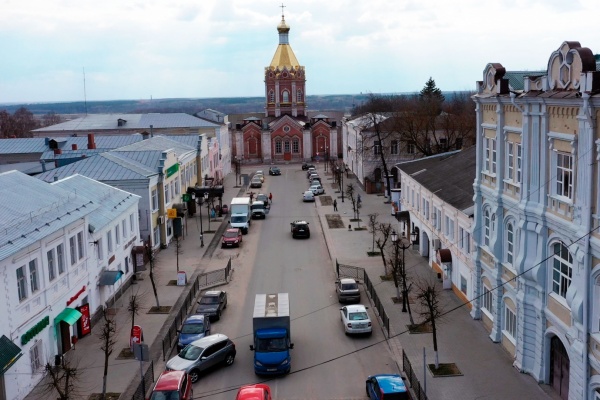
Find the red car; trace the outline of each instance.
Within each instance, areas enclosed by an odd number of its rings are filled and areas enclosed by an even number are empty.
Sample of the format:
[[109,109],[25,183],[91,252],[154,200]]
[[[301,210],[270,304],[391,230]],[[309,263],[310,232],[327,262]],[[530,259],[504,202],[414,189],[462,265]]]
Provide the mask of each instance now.
[[242,231],[238,228],[228,228],[222,236],[222,248],[229,247],[238,247],[242,241]]
[[251,385],[242,386],[237,393],[236,400],[272,400],[270,388],[267,384],[255,384]]
[[148,400],[174,399],[185,400],[192,400],[193,396],[193,391],[190,376],[184,371],[164,371],[159,377]]

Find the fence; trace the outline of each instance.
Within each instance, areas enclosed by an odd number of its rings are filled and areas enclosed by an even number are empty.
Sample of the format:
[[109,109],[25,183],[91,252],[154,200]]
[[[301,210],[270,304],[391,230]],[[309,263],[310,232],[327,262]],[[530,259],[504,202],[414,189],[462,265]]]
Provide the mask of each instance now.
[[152,385],[154,381],[154,374],[153,361],[150,361],[150,366],[146,371],[139,385],[135,391],[134,395],[132,396],[132,400],[145,400],[146,398],[145,394],[146,394],[148,390]]
[[403,363],[402,361],[403,370],[406,374],[412,388],[416,396],[416,400],[428,400],[427,396],[413,370],[409,359],[403,349],[402,353],[402,357]]
[[341,264],[336,260],[336,270],[338,278],[345,277],[352,278],[364,282],[364,286],[365,290],[371,299],[374,306],[377,310],[382,322],[382,324],[386,331],[388,336],[390,331],[389,324],[389,319],[382,303],[379,298],[374,286],[365,272],[364,268]]

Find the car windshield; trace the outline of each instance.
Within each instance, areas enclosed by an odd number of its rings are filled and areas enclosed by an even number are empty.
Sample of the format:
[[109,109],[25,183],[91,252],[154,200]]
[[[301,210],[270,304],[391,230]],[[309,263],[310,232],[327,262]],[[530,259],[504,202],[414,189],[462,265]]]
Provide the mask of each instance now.
[[264,203],[260,203],[262,204],[253,204],[251,207],[251,209],[255,210],[256,209],[264,209]]
[[311,196],[313,194],[312,191],[306,191],[305,194],[305,196]]
[[188,323],[190,324],[185,324],[182,326],[181,333],[186,334],[199,334],[204,332],[204,324],[202,323]]
[[272,338],[268,339],[258,339],[257,350],[261,352],[278,352],[287,350],[287,342],[286,338]]
[[231,222],[236,223],[242,223],[246,222],[246,217],[244,216],[232,216],[231,221]]
[[200,304],[215,304],[219,303],[219,301],[218,297],[212,296],[208,296],[206,297],[202,297],[200,300]]
[[258,195],[256,199],[258,200],[256,201],[265,201],[269,198],[265,195]]
[[151,398],[150,396],[150,400],[180,400],[179,392],[178,391],[174,391],[170,390],[172,391],[163,391],[153,392]]
[[238,235],[239,234],[235,231],[226,231],[223,236],[227,238],[236,238]]
[[184,348],[183,348],[179,354],[179,358],[180,357],[187,360],[195,360],[199,358],[204,349],[193,345],[189,345]]
[[354,312],[349,314],[349,320],[354,321],[364,320],[368,319],[368,316],[366,312]]
[[345,283],[341,285],[342,290],[353,290],[358,289],[358,285],[355,283]]

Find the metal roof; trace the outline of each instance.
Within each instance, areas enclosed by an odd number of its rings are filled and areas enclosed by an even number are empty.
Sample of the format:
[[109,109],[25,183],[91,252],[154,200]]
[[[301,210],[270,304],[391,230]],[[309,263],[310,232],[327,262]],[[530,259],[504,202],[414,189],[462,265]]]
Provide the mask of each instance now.
[[124,211],[139,202],[140,196],[125,191],[108,185],[78,174],[76,174],[53,183],[51,183],[69,192],[77,194],[80,197],[91,201],[98,204],[98,208],[88,216],[88,222],[98,231],[120,217]]
[[508,79],[509,85],[512,90],[524,90],[524,83],[525,77],[537,77],[546,75],[546,70],[542,71],[507,71],[504,76],[504,79]]
[[98,208],[97,204],[72,192],[67,191],[55,185],[50,185],[40,180],[17,171],[12,171],[0,174],[0,234],[0,260],[4,260],[62,228],[92,213]]
[[45,151],[48,147],[45,142],[45,138],[9,138],[7,139],[0,139],[0,154],[18,154],[41,153]]
[[151,176],[158,174],[156,169],[152,169],[134,160],[128,159],[122,155],[115,154],[111,152],[106,152],[93,157],[87,158],[65,166],[37,175],[36,178],[48,182],[52,182],[56,179],[62,179],[75,174],[80,174],[99,181],[111,181],[132,180],[147,179]]
[[[195,128],[218,127],[219,125],[209,121],[184,113],[150,113],[148,114],[90,114],[83,117],[42,128],[37,129],[33,131],[38,133],[60,131],[100,131],[104,129],[109,130],[121,129],[126,130],[136,129],[149,131],[151,124],[155,129],[176,128]],[[126,121],[119,127],[119,120]]]
[[171,149],[179,156],[187,153],[196,151],[196,146],[189,146],[178,141],[170,139],[166,136],[157,135],[148,139],[113,150],[115,152],[128,152],[135,151],[156,150],[165,151]]
[[472,146],[463,150],[440,154],[433,156],[412,161],[401,163],[396,165],[400,170],[409,175],[423,187],[442,200],[459,210],[465,210],[473,206],[473,201],[474,191],[473,186],[476,173],[476,147]]

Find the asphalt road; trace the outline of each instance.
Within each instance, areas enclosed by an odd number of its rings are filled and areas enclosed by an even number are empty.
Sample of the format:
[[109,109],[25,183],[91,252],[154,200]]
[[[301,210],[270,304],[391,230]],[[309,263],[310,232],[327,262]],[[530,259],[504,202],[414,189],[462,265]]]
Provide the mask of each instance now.
[[[208,372],[194,386],[194,398],[233,399],[240,385],[265,382],[271,387],[274,399],[365,399],[365,377],[374,373],[398,373],[374,314],[369,308],[374,325],[371,337],[349,337],[345,335],[339,315],[340,306],[335,295],[334,286],[335,276],[323,236],[314,203],[302,203],[302,193],[308,187],[305,173],[296,166],[282,166],[282,176],[267,177],[260,192],[273,194],[273,204],[266,220],[255,220],[239,249],[216,249],[212,257],[219,258],[233,257],[234,274],[231,283],[225,287],[229,297],[228,307],[220,320],[212,325],[212,333],[225,333],[236,343],[237,355],[233,365]],[[252,316],[255,293],[289,292],[292,321],[291,334],[294,345],[292,352],[292,371],[288,375],[271,378],[257,377],[253,370],[253,352],[248,349],[252,339]],[[291,239],[290,222],[296,219],[309,221],[312,236],[308,239]],[[368,302],[363,292],[363,303]]]

